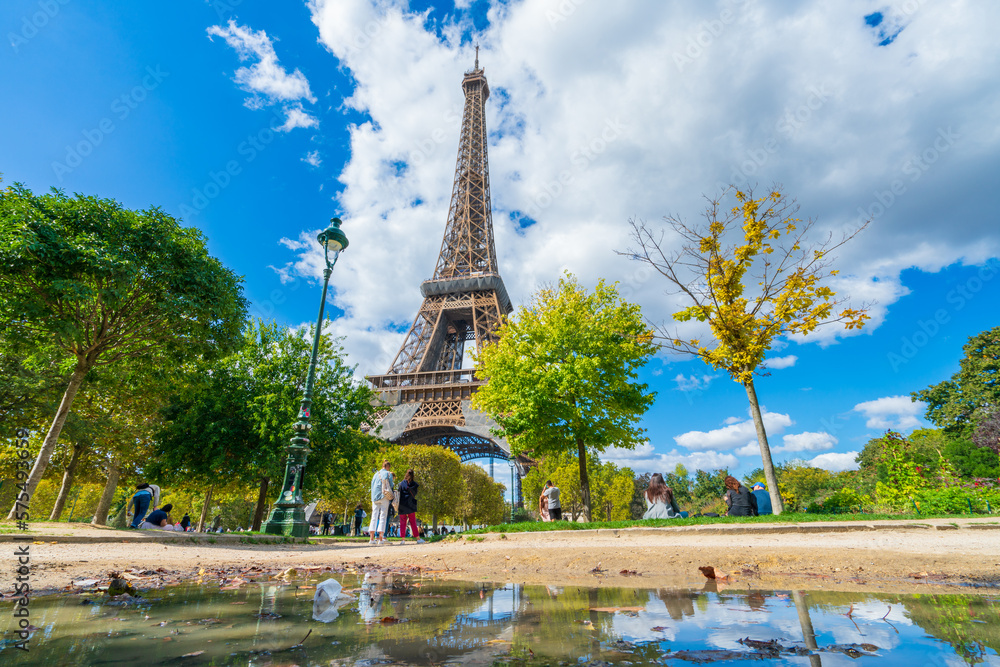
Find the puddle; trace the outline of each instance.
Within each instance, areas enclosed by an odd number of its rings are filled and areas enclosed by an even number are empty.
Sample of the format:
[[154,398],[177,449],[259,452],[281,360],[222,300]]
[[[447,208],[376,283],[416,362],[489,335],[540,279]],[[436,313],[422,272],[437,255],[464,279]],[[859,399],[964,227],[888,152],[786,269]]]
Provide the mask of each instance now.
[[386,575],[333,575],[351,596],[330,624],[312,620],[314,585],[328,576],[285,584],[276,581],[248,584],[233,592],[191,585],[149,591],[141,601],[115,601],[92,595],[54,596],[32,600],[31,617],[35,630],[27,654],[12,647],[10,604],[0,604],[0,663],[7,665],[244,665],[249,666],[334,665],[355,666],[460,664],[464,665],[739,664],[836,665],[879,664],[935,665],[1000,664],[1000,596],[930,595],[874,595],[812,591],[758,591],[745,588],[680,590],[660,590],[478,584]]

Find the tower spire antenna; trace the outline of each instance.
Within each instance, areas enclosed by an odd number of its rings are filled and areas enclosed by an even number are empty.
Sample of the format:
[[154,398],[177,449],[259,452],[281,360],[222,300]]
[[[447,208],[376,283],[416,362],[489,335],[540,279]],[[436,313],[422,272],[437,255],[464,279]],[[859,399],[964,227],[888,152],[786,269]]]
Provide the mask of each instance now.
[[475,46],[475,53],[476,51],[474,70],[478,71],[479,69],[479,57],[478,59],[479,51],[479,46],[477,43]]

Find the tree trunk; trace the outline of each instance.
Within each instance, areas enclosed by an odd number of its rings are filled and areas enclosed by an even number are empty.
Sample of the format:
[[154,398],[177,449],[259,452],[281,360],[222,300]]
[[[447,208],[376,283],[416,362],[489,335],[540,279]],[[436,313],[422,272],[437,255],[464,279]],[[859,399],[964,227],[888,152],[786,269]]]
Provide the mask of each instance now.
[[64,508],[74,477],[76,468],[85,448],[80,445],[74,445],[71,458],[66,467],[63,475],[62,484],[49,518],[50,521],[58,521]]
[[205,524],[208,518],[208,514],[210,507],[214,488],[210,487],[206,494],[199,520],[196,527],[196,532],[203,532]]
[[[77,363],[49,430],[41,446],[37,457],[27,480],[24,492],[30,497],[34,492],[45,472],[77,393],[92,363],[84,359],[80,359]],[[18,512],[17,500],[7,516],[8,521],[15,520]]]
[[591,500],[589,478],[587,470],[587,465],[586,448],[582,439],[578,437],[577,439],[579,463],[581,490],[581,495],[583,506],[583,512],[586,522],[590,523],[592,519],[591,510]]
[[106,526],[111,504],[118,485],[120,472],[117,461],[113,460],[109,463],[108,470],[108,479],[101,497],[96,511],[91,523],[95,526]]
[[752,379],[745,384],[746,393],[748,397],[762,459],[762,464],[774,515],[780,515],[784,509],[780,494],[766,433],[761,414],[757,397]]
[[438,518],[436,514],[433,514],[432,517],[433,525],[433,529],[436,534],[438,527]]
[[252,531],[260,531],[264,513],[267,502],[267,494],[269,483],[269,477],[263,476],[261,478],[258,498],[252,525]]

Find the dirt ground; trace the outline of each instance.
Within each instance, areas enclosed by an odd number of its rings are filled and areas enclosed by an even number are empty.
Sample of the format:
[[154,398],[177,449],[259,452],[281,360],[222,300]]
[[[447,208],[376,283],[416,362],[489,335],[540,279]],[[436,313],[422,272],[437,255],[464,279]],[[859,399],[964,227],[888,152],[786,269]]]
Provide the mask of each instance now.
[[[257,567],[272,574],[288,567],[418,569],[422,574],[463,580],[587,586],[670,587],[699,587],[707,583],[700,566],[711,566],[729,576],[718,587],[911,592],[995,592],[1000,585],[1000,524],[986,520],[948,521],[931,520],[924,523],[894,524],[818,524],[636,529],[507,534],[421,545],[410,543],[378,547],[354,543],[248,545],[222,540],[215,544],[169,543],[167,534],[142,541],[120,542],[122,534],[85,528],[49,530],[31,543],[32,587],[37,592],[65,590],[78,580],[106,580],[108,570],[164,570],[136,584],[151,586],[197,578],[199,571]],[[13,573],[0,586],[6,597],[13,589]],[[71,543],[72,538],[112,540],[95,543]],[[5,533],[0,540],[13,547],[13,536]]]

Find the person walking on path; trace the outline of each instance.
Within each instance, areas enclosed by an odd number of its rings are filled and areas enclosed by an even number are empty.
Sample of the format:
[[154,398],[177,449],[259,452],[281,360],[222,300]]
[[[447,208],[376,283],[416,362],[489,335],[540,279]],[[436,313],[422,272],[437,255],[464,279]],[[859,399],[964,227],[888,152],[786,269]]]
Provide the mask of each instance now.
[[753,485],[752,493],[756,500],[757,504],[757,515],[771,515],[773,511],[769,494],[766,489],[766,485],[762,482],[759,481]]
[[425,543],[419,533],[415,514],[417,510],[417,495],[419,486],[414,477],[414,471],[411,467],[405,474],[403,480],[399,485],[399,498],[400,536],[405,541],[407,528],[409,524],[411,534],[417,544]]
[[148,483],[143,482],[136,486],[136,492],[132,497],[130,501],[130,510],[134,508],[133,518],[130,527],[136,530],[141,525],[148,511],[152,508],[153,502],[153,491]]
[[723,497],[729,509],[726,516],[754,516],[756,513],[756,500],[749,490],[742,486],[737,479],[731,476],[727,476],[724,481],[726,491]]
[[361,526],[364,518],[367,514],[364,510],[362,505],[359,501],[354,512],[354,528],[353,532],[354,536],[361,536],[362,534]]
[[651,474],[649,485],[643,496],[647,509],[642,518],[646,519],[661,518],[679,518],[681,513],[674,498],[672,490],[665,483],[661,474]]
[[395,482],[394,477],[390,469],[391,465],[388,460],[384,460],[382,468],[373,475],[370,492],[373,511],[369,530],[370,534],[370,544],[380,546],[386,544],[385,535],[388,519],[389,508],[394,497]]
[[549,480],[548,480],[543,491],[543,495],[547,500],[547,506],[549,515],[552,521],[557,521],[561,519],[560,490]]

